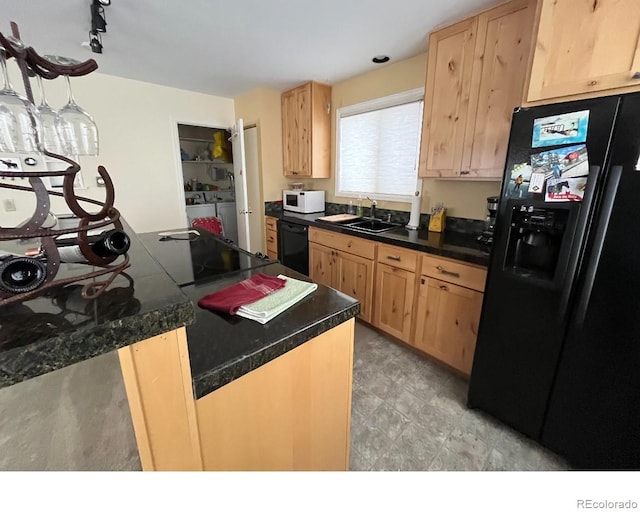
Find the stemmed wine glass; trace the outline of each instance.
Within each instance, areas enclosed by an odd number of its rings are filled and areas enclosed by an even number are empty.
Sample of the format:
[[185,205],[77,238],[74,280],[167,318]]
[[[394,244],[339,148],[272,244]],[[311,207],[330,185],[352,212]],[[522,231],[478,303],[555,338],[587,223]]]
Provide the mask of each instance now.
[[[39,129],[39,119],[34,106],[28,99],[18,94],[12,87],[10,83],[5,58],[5,49],[0,46],[0,66],[2,70],[4,85],[0,93],[0,149],[4,152],[31,153],[39,152],[36,133]],[[21,43],[16,40],[16,44]],[[13,43],[9,36],[9,40]]]
[[47,151],[58,154],[71,154],[67,146],[70,135],[66,121],[48,104],[45,96],[42,78],[36,74],[41,100],[40,104],[36,109],[38,113],[40,124],[40,140],[41,144]]
[[[68,103],[57,112],[64,122],[64,132],[68,154],[81,155],[97,155],[99,150],[97,125],[91,115],[78,105],[74,99],[68,74],[64,76],[66,81],[68,97]],[[69,58],[57,56],[47,55],[44,57],[55,63],[66,65],[78,64],[79,62]]]
[[91,115],[89,114],[76,103],[73,96],[70,83],[69,76],[65,75],[69,99],[67,104],[59,112],[60,116],[67,124],[70,135],[68,142],[70,153],[78,155],[97,155],[99,150],[98,143],[98,139],[97,126]]

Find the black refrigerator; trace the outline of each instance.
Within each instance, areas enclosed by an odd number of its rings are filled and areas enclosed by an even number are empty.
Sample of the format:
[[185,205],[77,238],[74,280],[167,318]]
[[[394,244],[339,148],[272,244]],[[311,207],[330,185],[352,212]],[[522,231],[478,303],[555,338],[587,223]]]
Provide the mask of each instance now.
[[517,109],[514,111],[482,312],[468,394],[468,405],[485,411],[562,456],[577,469],[640,469],[640,93]]

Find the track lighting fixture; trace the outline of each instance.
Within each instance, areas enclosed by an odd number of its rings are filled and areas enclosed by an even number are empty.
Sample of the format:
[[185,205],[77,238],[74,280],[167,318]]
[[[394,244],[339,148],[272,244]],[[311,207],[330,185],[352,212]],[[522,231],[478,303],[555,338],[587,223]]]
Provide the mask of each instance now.
[[92,52],[101,54],[103,48],[101,38],[99,32],[90,32],[89,34],[90,38],[90,42],[89,44],[91,48]]
[[94,53],[102,53],[103,46],[100,34],[102,33],[106,33],[107,24],[105,15],[104,6],[107,6],[111,4],[111,0],[93,0],[90,7],[91,17],[91,22],[90,41],[89,45]]

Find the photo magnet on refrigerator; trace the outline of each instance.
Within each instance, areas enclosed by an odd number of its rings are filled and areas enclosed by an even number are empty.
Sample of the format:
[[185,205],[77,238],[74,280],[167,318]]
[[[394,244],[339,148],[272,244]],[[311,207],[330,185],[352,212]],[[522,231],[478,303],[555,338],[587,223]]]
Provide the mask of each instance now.
[[579,177],[581,178],[551,179],[547,181],[547,189],[545,197],[546,202],[582,201],[586,187],[587,177]]
[[528,184],[531,178],[532,170],[531,166],[527,163],[522,163],[514,165],[510,175],[510,179],[507,186],[507,192],[509,196],[521,198],[529,196]]
[[544,173],[547,179],[573,178],[589,175],[589,167],[588,154],[585,144],[568,146],[531,155],[531,164],[534,172]]
[[582,111],[535,119],[533,127],[532,148],[556,145],[567,144],[573,144],[587,141],[586,140],[589,116],[589,110]]

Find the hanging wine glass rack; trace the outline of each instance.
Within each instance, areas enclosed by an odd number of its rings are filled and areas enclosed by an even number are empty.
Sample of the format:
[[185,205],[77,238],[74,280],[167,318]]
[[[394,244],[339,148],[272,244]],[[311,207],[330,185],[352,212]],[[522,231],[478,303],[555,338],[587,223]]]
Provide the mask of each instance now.
[[[116,229],[123,229],[119,211],[114,206],[115,193],[112,181],[104,166],[98,166],[98,172],[104,181],[106,194],[104,202],[76,195],[74,188],[74,179],[80,168],[79,164],[68,157],[43,150],[45,156],[65,162],[68,166],[65,170],[49,171],[30,171],[0,170],[0,178],[27,178],[30,186],[12,184],[0,180],[0,188],[4,188],[35,193],[36,208],[31,218],[19,227],[8,228],[0,227],[0,242],[13,240],[40,239],[41,259],[46,260],[47,274],[42,286],[28,292],[13,294],[0,290],[0,306],[28,300],[43,294],[52,288],[63,286],[76,282],[91,280],[82,288],[82,296],[86,299],[95,299],[130,265],[128,254],[123,254],[121,261],[116,262],[119,256],[100,257],[93,251],[88,241],[87,231],[111,225]],[[0,44],[5,50],[6,59],[14,58],[21,72],[27,99],[35,104],[29,76],[38,75],[44,79],[51,80],[61,76],[85,76],[99,67],[93,58],[79,64],[65,65],[54,63],[38,54],[32,47],[25,46],[18,48],[0,32]],[[79,248],[86,260],[86,264],[97,268],[84,274],[56,279],[61,262],[55,239],[62,234],[77,233]],[[45,221],[50,215],[50,195],[63,197],[69,209],[80,220],[77,227],[62,229],[44,227]],[[63,177],[63,192],[48,190],[42,179],[48,177]],[[89,213],[81,206],[80,202],[101,206],[97,213]],[[19,28],[15,22],[10,23],[13,37],[20,41]],[[101,276],[105,276],[104,280],[95,280]],[[35,139],[40,144],[38,132]]]

